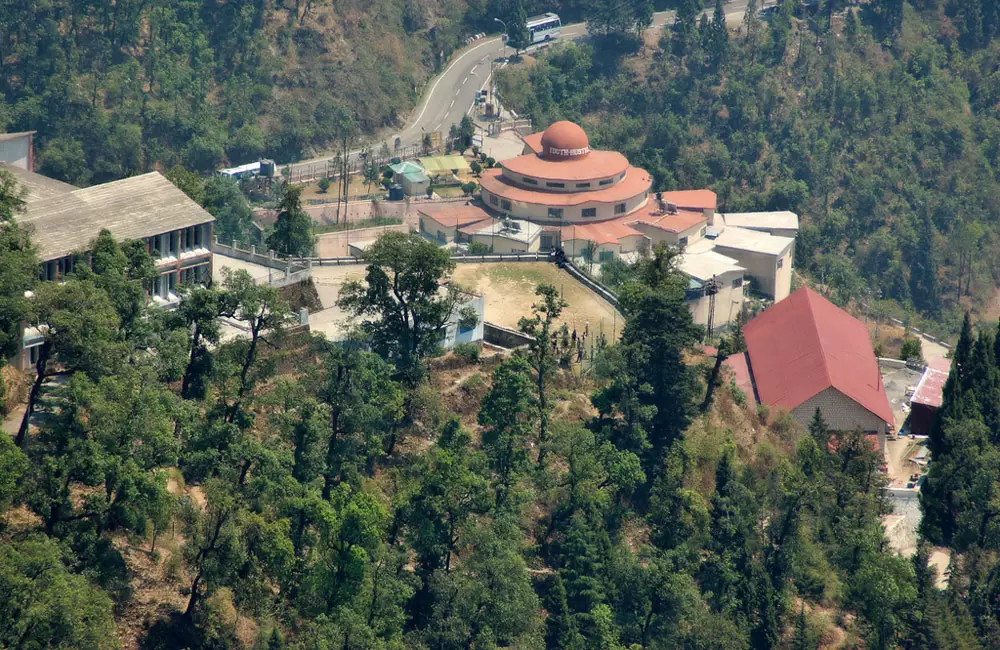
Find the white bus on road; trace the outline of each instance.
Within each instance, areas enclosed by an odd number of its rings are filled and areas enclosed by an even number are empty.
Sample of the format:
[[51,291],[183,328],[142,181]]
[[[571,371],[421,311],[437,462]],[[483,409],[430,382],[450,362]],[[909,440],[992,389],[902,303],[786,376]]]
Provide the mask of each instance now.
[[526,22],[526,27],[531,36],[531,43],[538,43],[551,40],[559,35],[561,26],[561,20],[557,14],[549,12],[545,14],[529,18]]

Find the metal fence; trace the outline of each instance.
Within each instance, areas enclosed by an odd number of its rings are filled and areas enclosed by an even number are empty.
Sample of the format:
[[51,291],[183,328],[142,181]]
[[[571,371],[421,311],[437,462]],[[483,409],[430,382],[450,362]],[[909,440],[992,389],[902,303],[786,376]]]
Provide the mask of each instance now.
[[[454,255],[450,258],[457,263],[485,263],[508,262],[546,262],[551,261],[550,255],[543,253],[511,253],[506,254],[464,255]],[[351,256],[346,257],[313,257],[304,259],[315,265],[322,266],[335,266],[357,264],[363,264],[365,260]]]

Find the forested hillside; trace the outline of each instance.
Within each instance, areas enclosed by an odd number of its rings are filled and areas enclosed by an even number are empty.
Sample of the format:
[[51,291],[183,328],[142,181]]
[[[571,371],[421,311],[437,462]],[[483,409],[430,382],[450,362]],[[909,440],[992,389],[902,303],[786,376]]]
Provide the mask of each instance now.
[[[658,249],[621,288],[624,330],[589,363],[570,366],[569,334],[557,323],[564,304],[556,287],[542,284],[520,327],[541,342],[520,353],[487,360],[467,346],[438,361],[434,341],[458,294],[438,288],[453,266],[447,254],[417,235],[389,233],[366,251],[366,281],[345,285],[339,306],[361,318],[360,339],[336,344],[298,330],[281,295],[239,271],[212,288],[184,288],[178,311],[147,307],[143,286],[156,272],[144,248],[102,234],[93,244],[93,268],[82,263],[61,283],[37,282],[32,244],[12,218],[0,222],[0,332],[17,335],[23,318],[44,334],[27,407],[32,425],[0,439],[0,646],[14,648],[185,648],[483,650],[759,649],[828,647],[926,648],[923,639],[956,637],[976,648],[976,632],[959,591],[947,597],[936,589],[924,555],[902,560],[888,548],[880,518],[887,510],[879,457],[860,432],[831,434],[818,415],[807,433],[789,418],[757,410],[695,348],[702,332],[692,324],[672,252]],[[222,339],[221,315],[245,328]],[[6,194],[0,206],[16,212],[17,200]],[[4,356],[20,337],[3,337]]]
[[[495,17],[509,17],[515,6],[503,0],[9,0],[0,5],[0,130],[38,130],[40,172],[76,184],[100,183],[156,168],[167,170],[178,164],[203,173],[226,163],[239,164],[267,156],[283,163],[327,149],[346,130],[364,139],[384,127],[401,124],[423,91],[426,82],[471,33],[496,31]],[[533,1],[517,3],[528,12],[558,9],[570,20],[580,18],[583,4],[576,0],[552,4]]]
[[226,162],[243,163],[264,155],[283,162],[328,145],[344,127],[367,133],[396,122],[413,107],[426,79],[470,33],[495,27],[496,3],[459,0],[252,0],[13,0],[0,6],[0,129],[38,131],[40,172],[79,184],[102,182],[157,167],[168,169],[177,163],[202,172]]
[[683,1],[679,24],[641,49],[616,41],[564,46],[522,66],[504,71],[502,89],[505,102],[542,125],[559,118],[583,120],[596,146],[621,150],[636,164],[651,171],[658,189],[713,188],[719,195],[722,210],[791,209],[803,216],[803,227],[796,248],[796,265],[835,291],[838,300],[890,298],[897,315],[911,309],[955,333],[967,306],[994,319],[999,306],[995,292],[1000,271],[995,262],[1000,251],[998,159],[1000,136],[1000,40],[1000,3],[978,0],[877,0],[852,6],[833,0],[818,12],[795,18],[791,1],[768,21],[745,20],[737,33],[726,35],[718,8],[714,19],[697,21],[694,7]]

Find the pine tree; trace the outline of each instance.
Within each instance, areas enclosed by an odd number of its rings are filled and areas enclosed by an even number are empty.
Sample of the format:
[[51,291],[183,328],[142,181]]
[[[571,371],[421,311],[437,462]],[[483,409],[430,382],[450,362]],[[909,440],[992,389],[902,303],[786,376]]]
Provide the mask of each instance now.
[[845,25],[844,32],[846,40],[850,43],[857,37],[858,31],[858,23],[854,11],[849,8],[846,12],[845,19]]
[[507,32],[507,45],[512,48],[518,53],[531,45],[531,37],[526,27],[527,15],[522,0],[517,0],[514,5],[506,24]]
[[962,14],[964,21],[964,40],[966,45],[969,49],[973,49],[981,47],[985,44],[985,30],[983,10],[983,3],[979,0],[964,0],[962,8]]
[[809,433],[815,441],[817,445],[822,452],[826,452],[828,447],[829,435],[829,431],[821,412],[817,406],[808,428]]
[[267,642],[267,650],[281,650],[285,647],[284,640],[276,625],[272,629]]
[[708,53],[711,64],[716,68],[725,64],[729,56],[729,35],[722,0],[716,0],[711,27],[711,35],[709,49]]
[[804,601],[800,607],[800,611],[797,620],[795,634],[792,641],[792,650],[809,650],[810,646],[807,631]]
[[547,614],[545,643],[548,650],[578,650],[583,647],[583,639],[576,628],[567,603],[567,595],[561,576],[556,572],[549,580],[548,591],[543,602]]
[[931,314],[937,314],[940,308],[939,299],[939,285],[937,275],[938,265],[935,250],[934,227],[929,216],[925,215],[918,225],[918,244],[916,250],[920,251],[910,263],[911,274],[910,279],[911,296],[916,307]]
[[675,52],[678,56],[683,57],[690,53],[696,36],[698,19],[700,11],[700,5],[697,0],[680,0],[676,13],[673,28],[675,36]]
[[979,410],[986,425],[994,432],[1000,430],[1000,425],[998,409],[1000,405],[1000,377],[994,361],[994,342],[986,331],[980,330],[972,355],[971,367],[969,373],[969,383],[977,402]]
[[301,209],[301,188],[287,183],[279,206],[279,211],[273,231],[267,240],[267,245],[273,250],[284,255],[303,256],[311,254],[313,246],[312,219]]
[[742,29],[745,36],[745,42],[752,62],[755,58],[757,52],[761,22],[758,13],[758,8],[757,0],[748,0],[743,19]]
[[[996,367],[1000,368],[1000,321],[998,321],[998,326],[994,333],[993,343],[994,341],[993,350],[993,362]],[[964,329],[964,322],[963,324],[963,331]]]
[[960,391],[970,388],[971,382],[972,359],[974,340],[970,314],[966,311],[959,338],[953,351],[951,369],[951,373],[957,382],[955,388]]
[[734,322],[733,328],[733,332],[730,339],[731,348],[731,352],[735,354],[746,351],[746,343],[743,329],[746,318],[744,311],[741,309],[738,313]]

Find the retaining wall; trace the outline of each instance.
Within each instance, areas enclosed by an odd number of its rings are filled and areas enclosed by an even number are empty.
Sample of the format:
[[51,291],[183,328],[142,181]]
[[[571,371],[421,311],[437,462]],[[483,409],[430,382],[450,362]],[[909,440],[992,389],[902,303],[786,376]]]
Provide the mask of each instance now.
[[532,338],[519,331],[504,327],[488,322],[484,322],[484,336],[483,340],[487,343],[506,349],[515,349],[527,346],[532,342]]

